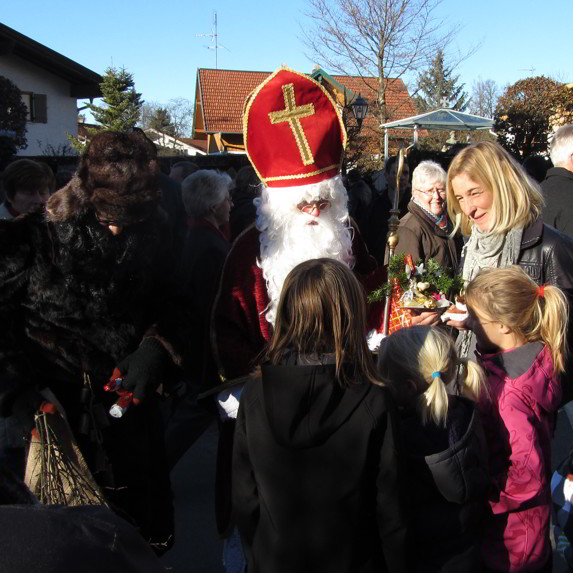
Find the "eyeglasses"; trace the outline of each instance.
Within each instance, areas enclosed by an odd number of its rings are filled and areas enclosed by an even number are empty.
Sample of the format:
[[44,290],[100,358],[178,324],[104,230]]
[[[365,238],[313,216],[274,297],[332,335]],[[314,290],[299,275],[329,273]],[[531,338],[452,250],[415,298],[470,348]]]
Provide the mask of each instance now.
[[446,190],[442,187],[433,187],[427,190],[417,189],[417,191],[429,197],[433,196],[436,192],[442,198],[446,196]]
[[319,201],[308,203],[301,203],[297,206],[299,210],[305,213],[310,214],[316,209],[320,211],[327,209],[330,205],[330,201],[326,200],[319,200]]

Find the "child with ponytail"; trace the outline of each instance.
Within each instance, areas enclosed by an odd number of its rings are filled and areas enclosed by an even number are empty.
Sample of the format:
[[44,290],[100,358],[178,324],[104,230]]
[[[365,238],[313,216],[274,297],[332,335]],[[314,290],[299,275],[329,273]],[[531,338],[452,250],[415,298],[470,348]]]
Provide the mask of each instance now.
[[472,329],[476,336],[478,359],[487,372],[491,401],[481,407],[489,453],[489,466],[492,483],[489,495],[489,506],[482,543],[482,557],[489,570],[509,572],[525,571],[551,572],[552,564],[549,534],[550,514],[551,437],[555,413],[561,402],[561,389],[559,375],[564,369],[568,307],[566,298],[559,288],[551,286],[538,286],[518,265],[500,269],[483,269],[468,285],[466,295]]
[[487,400],[484,372],[474,361],[458,359],[453,339],[441,329],[428,326],[413,326],[396,332],[382,341],[378,358],[378,373],[400,406],[401,418],[401,436],[404,464],[408,532],[406,545],[410,571],[418,573],[482,572],[479,545],[488,485],[487,456],[481,420],[474,404],[475,400]]

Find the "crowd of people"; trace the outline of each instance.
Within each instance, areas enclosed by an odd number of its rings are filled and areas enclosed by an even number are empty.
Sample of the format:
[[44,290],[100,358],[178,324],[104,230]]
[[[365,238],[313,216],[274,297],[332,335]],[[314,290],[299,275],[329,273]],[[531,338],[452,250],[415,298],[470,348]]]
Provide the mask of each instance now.
[[[160,571],[158,558],[173,545],[173,503],[168,473],[208,427],[216,421],[219,432],[214,507],[226,572],[551,572],[551,446],[557,410],[563,406],[573,426],[569,307],[573,298],[573,246],[567,200],[573,178],[573,126],[560,127],[550,144],[553,164],[540,186],[497,142],[466,145],[448,165],[426,160],[400,170],[396,156],[387,161],[383,176],[368,179],[355,170],[340,174],[347,135],[338,108],[325,88],[304,74],[281,68],[256,89],[245,104],[245,146],[251,164],[234,173],[199,168],[190,161],[178,161],[162,174],[155,147],[142,131],[98,133],[93,137],[73,174],[59,184],[47,165],[23,158],[11,162],[1,175],[5,202],[0,206],[0,518],[0,546],[7,571],[22,571],[36,559],[49,571],[69,570],[83,553],[95,552],[87,570]],[[367,294],[387,280],[387,222],[394,205],[400,212],[396,253],[424,261],[431,259],[463,276],[468,318],[443,323],[437,310],[412,311],[411,325],[385,337],[374,351],[367,344],[368,331],[384,332],[381,304],[367,304]],[[567,459],[554,498],[570,505],[573,492]],[[98,502],[77,502],[77,493],[88,486]],[[39,538],[31,551],[21,551],[27,531]]]

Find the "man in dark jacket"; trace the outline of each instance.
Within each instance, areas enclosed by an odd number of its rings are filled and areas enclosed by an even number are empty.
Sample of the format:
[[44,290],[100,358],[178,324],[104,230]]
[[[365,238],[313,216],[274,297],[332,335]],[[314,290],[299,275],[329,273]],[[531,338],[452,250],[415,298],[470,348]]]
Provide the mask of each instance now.
[[554,167],[548,170],[545,180],[541,184],[545,197],[546,204],[542,214],[544,222],[569,235],[573,235],[573,125],[567,125],[558,129],[551,142],[550,153]]
[[[104,132],[96,135],[83,156],[76,176],[49,200],[45,215],[37,213],[0,223],[0,320],[0,415],[16,414],[28,432],[32,429],[33,415],[50,391],[50,400],[62,408],[89,467],[111,505],[138,525],[143,536],[160,551],[169,547],[173,526],[172,503],[156,389],[168,383],[182,361],[187,322],[169,281],[174,272],[169,227],[165,214],[159,207],[159,167],[154,145],[139,133]],[[107,413],[118,396],[102,389],[116,367],[122,373],[124,389],[133,393],[134,403],[120,419],[112,419]]]

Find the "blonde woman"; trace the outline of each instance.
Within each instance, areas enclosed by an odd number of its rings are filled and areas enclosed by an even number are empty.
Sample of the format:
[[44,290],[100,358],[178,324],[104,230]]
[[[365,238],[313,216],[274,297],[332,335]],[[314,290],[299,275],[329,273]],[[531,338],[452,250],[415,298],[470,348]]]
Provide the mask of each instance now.
[[[460,219],[462,231],[468,238],[462,252],[461,268],[465,280],[472,280],[481,268],[501,268],[514,264],[519,264],[538,285],[548,284],[560,286],[570,301],[573,297],[573,239],[544,224],[540,216],[543,203],[543,198],[539,187],[520,167],[500,145],[490,142],[480,142],[461,151],[453,160],[448,171],[447,188],[447,202],[449,215],[453,219]],[[475,338],[471,330],[461,333],[460,355],[472,357],[475,349]],[[449,325],[467,330],[468,324],[450,321]]]
[[487,372],[491,400],[481,407],[488,446],[492,485],[489,491],[489,511],[485,522],[482,557],[490,571],[503,572],[533,571],[551,573],[551,546],[549,538],[550,510],[551,440],[555,413],[561,401],[561,387],[558,376],[563,371],[565,362],[568,303],[560,289],[550,286],[539,286],[517,265],[501,269],[484,269],[468,284],[466,298],[482,364]]
[[[474,361],[459,360],[451,337],[440,329],[427,326],[415,326],[398,331],[382,341],[378,359],[378,373],[396,399],[401,411],[401,435],[405,467],[403,478],[406,492],[408,529],[406,545],[410,572],[431,573],[454,571],[458,573],[483,572],[479,551],[479,541],[488,484],[486,450],[481,422],[474,404],[474,400],[487,400],[484,372]],[[456,372],[461,365],[462,375],[456,379]]]

